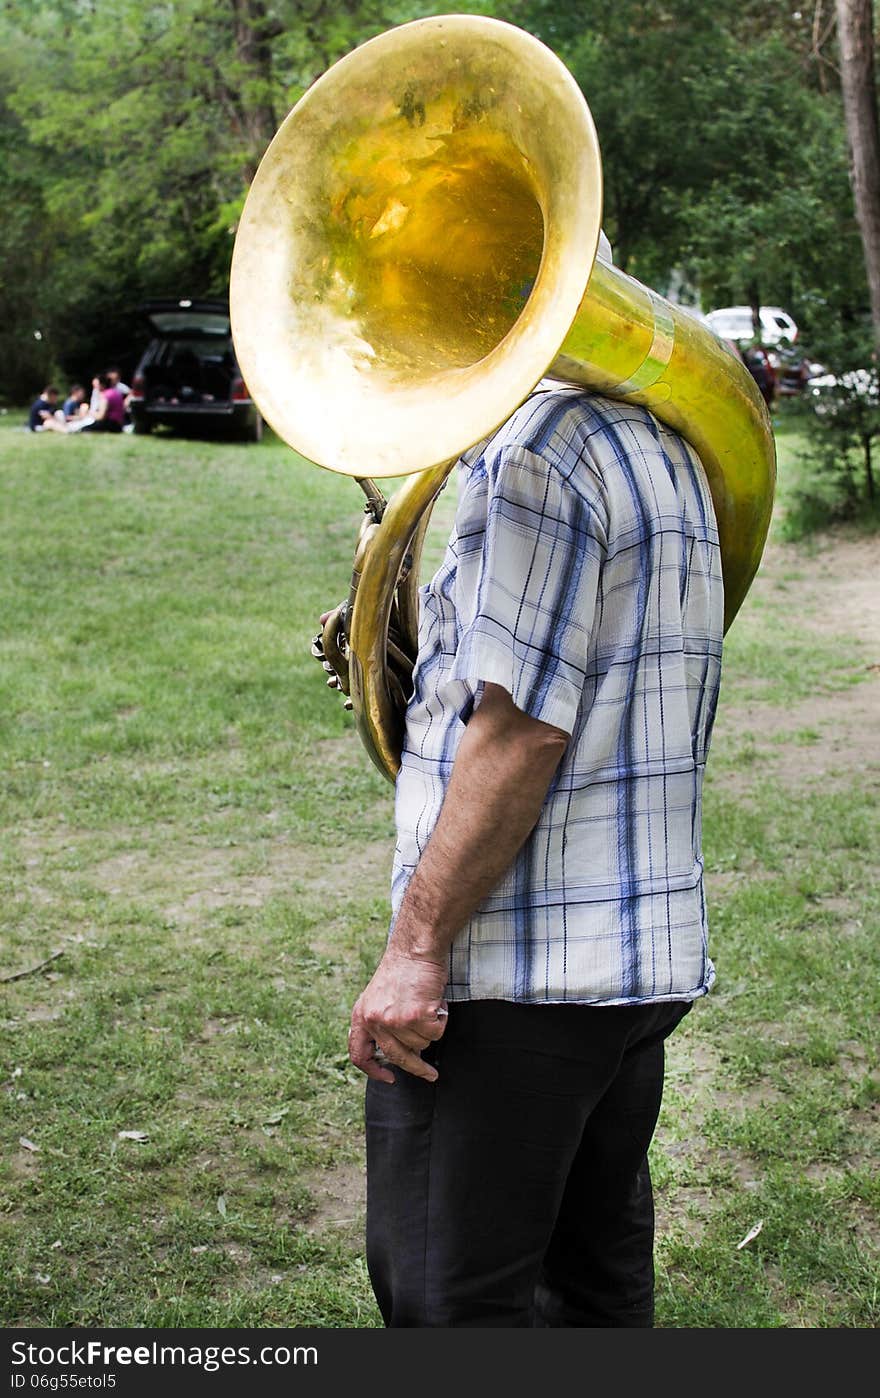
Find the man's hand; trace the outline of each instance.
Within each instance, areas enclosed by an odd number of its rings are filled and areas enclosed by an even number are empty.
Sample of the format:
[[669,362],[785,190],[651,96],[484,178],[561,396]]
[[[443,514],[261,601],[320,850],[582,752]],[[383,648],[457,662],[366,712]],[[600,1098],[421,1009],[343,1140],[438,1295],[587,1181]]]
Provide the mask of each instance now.
[[372,979],[354,1006],[349,1034],[349,1055],[352,1063],[369,1077],[387,1083],[394,1083],[394,1073],[376,1059],[377,1048],[390,1063],[430,1082],[435,1082],[439,1074],[419,1056],[430,1042],[441,1038],[446,1025],[447,1006],[442,998],[448,975],[448,962],[417,957],[399,951],[391,944],[387,948]]

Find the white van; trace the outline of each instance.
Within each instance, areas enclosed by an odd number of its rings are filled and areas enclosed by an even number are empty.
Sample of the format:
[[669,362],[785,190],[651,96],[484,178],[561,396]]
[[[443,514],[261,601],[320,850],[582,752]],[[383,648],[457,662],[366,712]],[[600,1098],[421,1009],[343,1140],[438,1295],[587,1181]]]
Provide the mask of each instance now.
[[[705,322],[720,338],[740,343],[753,341],[754,335],[752,309],[748,306],[737,306],[713,310],[705,316]],[[760,309],[762,341],[765,345],[775,345],[784,339],[794,343],[798,335],[798,328],[792,317],[779,307],[762,307]]]

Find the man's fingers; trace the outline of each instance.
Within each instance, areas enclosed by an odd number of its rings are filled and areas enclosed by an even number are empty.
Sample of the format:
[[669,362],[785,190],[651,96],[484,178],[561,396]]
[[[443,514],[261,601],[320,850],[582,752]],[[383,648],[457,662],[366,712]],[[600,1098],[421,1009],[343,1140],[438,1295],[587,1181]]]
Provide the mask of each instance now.
[[413,1028],[393,1028],[380,1024],[374,1024],[370,1026],[376,1038],[383,1033],[390,1034],[392,1038],[407,1048],[419,1054],[430,1045],[431,1039]]
[[413,1075],[432,1083],[436,1081],[438,1077],[437,1071],[417,1054],[409,1050],[397,1039],[385,1034],[377,1034],[376,1039],[377,1046],[390,1062]]
[[[349,1056],[352,1064],[369,1077],[389,1084],[394,1082],[394,1075],[387,1066],[377,1061],[376,1056],[377,1046],[388,1061],[398,1067],[430,1082],[436,1081],[438,1075],[436,1071],[395,1037],[383,1033],[374,1038],[373,1032],[365,1025],[354,1025],[349,1034]],[[427,1041],[422,1041],[422,1046],[427,1046]]]
[[349,1032],[349,1056],[352,1064],[370,1078],[388,1083],[394,1083],[394,1075],[389,1069],[376,1061],[375,1054],[375,1043],[372,1035],[363,1025],[355,1025]]

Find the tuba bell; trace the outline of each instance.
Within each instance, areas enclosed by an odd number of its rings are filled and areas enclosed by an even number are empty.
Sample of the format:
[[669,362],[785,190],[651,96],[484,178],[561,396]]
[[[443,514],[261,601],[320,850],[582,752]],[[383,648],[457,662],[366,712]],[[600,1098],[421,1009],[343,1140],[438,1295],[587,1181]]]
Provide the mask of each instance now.
[[[597,257],[603,188],[598,140],[587,103],[566,66],[534,36],[496,19],[455,15],[414,21],[372,39],[329,68],[289,113],[266,152],[245,202],[231,263],[230,308],[236,356],[252,396],[275,432],[307,459],[357,479],[367,497],[348,600],[329,617],[313,649],[351,701],[361,738],[377,767],[393,781],[399,766],[403,720],[417,647],[419,555],[433,502],[462,452],[504,423],[545,374],[647,408],[694,447],[706,470],[719,528],[728,629],[759,566],[770,520],[775,482],[775,447],[767,406],[742,361],[698,319]],[[401,475],[409,478],[387,502],[375,481]]]

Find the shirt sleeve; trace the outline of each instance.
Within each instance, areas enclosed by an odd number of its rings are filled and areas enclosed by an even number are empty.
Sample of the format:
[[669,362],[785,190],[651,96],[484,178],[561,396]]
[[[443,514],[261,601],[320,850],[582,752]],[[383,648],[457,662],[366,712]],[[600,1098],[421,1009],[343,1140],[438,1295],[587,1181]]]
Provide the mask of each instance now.
[[464,520],[458,534],[459,566],[456,584],[456,606],[462,627],[447,683],[462,685],[474,697],[480,685],[489,682],[503,686],[519,710],[572,734],[583,692],[588,646],[595,617],[600,565],[606,549],[607,524],[601,499],[590,500],[554,466],[538,455],[519,447],[509,448],[488,468],[481,508]]

